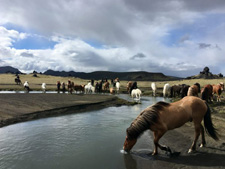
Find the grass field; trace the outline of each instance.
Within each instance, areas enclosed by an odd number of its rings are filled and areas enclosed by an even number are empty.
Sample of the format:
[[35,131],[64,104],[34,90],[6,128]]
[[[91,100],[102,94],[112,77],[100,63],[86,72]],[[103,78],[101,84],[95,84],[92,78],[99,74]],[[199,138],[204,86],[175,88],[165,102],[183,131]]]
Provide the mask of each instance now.
[[[67,83],[69,79],[75,83],[76,84],[86,84],[91,80],[86,80],[78,78],[70,77],[63,77],[44,75],[38,74],[38,76],[33,78],[33,74],[28,74],[26,75],[20,75],[20,78],[23,84],[26,81],[28,81],[31,89],[34,90],[41,90],[41,85],[42,83],[46,83],[47,90],[56,90],[56,82],[58,81]],[[171,86],[175,84],[183,84],[192,85],[197,82],[202,86],[206,85],[207,84],[217,84],[222,81],[223,83],[225,80],[225,78],[221,79],[193,79],[174,81],[163,81],[155,82],[157,86],[158,90],[158,94],[162,93],[162,91],[164,84],[169,83],[170,85]],[[0,74],[0,90],[24,90],[23,85],[16,85],[15,81],[13,80],[17,77],[13,74]],[[144,94],[151,94],[151,85],[152,81],[138,81],[138,87],[142,90]],[[120,81],[121,85],[121,91],[126,91],[127,81]]]

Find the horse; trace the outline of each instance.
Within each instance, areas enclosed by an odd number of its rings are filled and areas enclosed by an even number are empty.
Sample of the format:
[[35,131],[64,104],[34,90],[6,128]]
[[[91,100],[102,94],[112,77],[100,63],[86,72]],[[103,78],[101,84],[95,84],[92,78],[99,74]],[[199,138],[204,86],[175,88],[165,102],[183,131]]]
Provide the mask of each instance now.
[[103,85],[103,89],[104,91],[109,90],[109,82],[106,81]]
[[[60,81],[57,81],[56,86],[57,84],[57,92],[60,93],[60,89],[61,85]],[[68,82],[69,82],[69,81],[68,80]]]
[[25,89],[28,94],[30,90],[30,89],[28,81],[25,81],[24,86]]
[[181,86],[179,85],[173,85],[170,89],[170,97],[176,97],[176,93],[179,97],[180,96]]
[[204,129],[201,123],[204,117],[204,126],[207,134],[215,140],[219,140],[217,132],[213,125],[211,117],[211,113],[207,103],[201,99],[193,96],[187,96],[182,99],[176,102],[170,103],[162,102],[162,101],[148,107],[140,113],[136,119],[132,122],[129,128],[127,128],[125,141],[123,147],[123,151],[129,152],[135,144],[143,132],[149,129],[153,131],[154,137],[154,144],[155,146],[152,155],[158,154],[158,146],[162,150],[166,151],[171,153],[171,149],[169,147],[162,145],[158,143],[160,139],[167,131],[180,127],[186,123],[186,122],[193,121],[195,130],[195,135],[194,140],[188,152],[189,153],[193,152],[196,148],[196,143],[200,134],[201,134],[202,141],[200,147],[205,146],[206,142],[205,140]]
[[68,90],[68,91],[71,95],[72,94],[74,87],[74,82],[71,82],[69,79],[67,84]]
[[221,100],[220,96],[222,92],[224,89],[224,84],[225,83],[221,82],[220,83],[216,85],[212,85],[213,87],[213,92],[212,92],[214,96],[215,92],[217,95],[217,102],[221,102]]
[[127,84],[127,91],[130,95],[131,93],[131,88],[133,84],[132,80],[131,82],[130,80]]
[[116,83],[116,89],[117,93],[119,93],[120,87],[120,82],[118,80]]
[[170,87],[169,83],[166,83],[163,88],[163,97],[169,96],[168,95],[170,89]]
[[189,87],[188,90],[187,96],[194,96],[198,97],[198,93],[199,89],[197,85],[193,85]]
[[187,97],[188,90],[190,86],[185,84],[182,84],[181,86],[180,95],[181,93],[181,98],[185,97],[186,95]]
[[151,82],[151,87],[153,91],[152,95],[155,97],[156,95],[157,87],[154,81],[152,84]]
[[[62,92],[65,93],[66,89],[66,85],[63,81],[61,84],[62,86]],[[59,90],[60,90],[60,89],[59,88]]]
[[133,89],[131,93],[131,97],[134,98],[135,97],[140,100],[141,99],[141,95],[142,93],[140,89]]
[[89,84],[85,85],[84,90],[85,90],[85,94],[92,93],[96,92],[95,91],[95,87],[92,86],[91,83],[87,83]]
[[42,86],[41,86],[43,93],[46,93],[46,83],[42,83]]
[[84,87],[86,86],[82,85],[74,85],[74,90],[77,94],[78,90],[80,92],[84,92]]
[[20,79],[19,78],[15,78],[15,82],[17,85],[21,85],[22,83]]
[[213,90],[213,86],[209,84],[205,85],[201,90],[201,99],[207,101],[205,102],[209,102],[213,101],[213,94],[212,96]]
[[198,90],[198,93],[200,93],[201,87],[200,89],[200,84],[198,83],[193,84],[196,86],[197,86]]
[[129,92],[131,95],[131,93],[133,89],[137,89],[138,88],[136,80],[135,82],[133,82]]

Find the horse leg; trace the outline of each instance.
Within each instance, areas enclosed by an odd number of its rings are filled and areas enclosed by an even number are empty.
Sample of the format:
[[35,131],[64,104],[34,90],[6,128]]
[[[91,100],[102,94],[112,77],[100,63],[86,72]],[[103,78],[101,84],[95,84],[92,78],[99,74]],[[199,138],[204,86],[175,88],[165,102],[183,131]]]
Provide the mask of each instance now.
[[201,129],[200,124],[199,122],[199,125],[195,124],[195,137],[193,142],[188,152],[189,153],[194,152],[192,151],[196,150],[196,143],[199,137]]
[[201,134],[202,140],[202,144],[201,142],[200,147],[204,147],[206,143],[205,138],[204,131],[204,129],[201,123],[200,126]]
[[219,94],[218,97],[218,101],[221,102],[221,99]]
[[153,155],[157,155],[158,153],[158,147],[162,150],[171,152],[170,148],[166,146],[162,145],[161,146],[158,142],[161,137],[165,134],[165,131],[160,131],[156,132],[155,130],[154,135],[154,146],[155,144],[154,150],[152,154]]

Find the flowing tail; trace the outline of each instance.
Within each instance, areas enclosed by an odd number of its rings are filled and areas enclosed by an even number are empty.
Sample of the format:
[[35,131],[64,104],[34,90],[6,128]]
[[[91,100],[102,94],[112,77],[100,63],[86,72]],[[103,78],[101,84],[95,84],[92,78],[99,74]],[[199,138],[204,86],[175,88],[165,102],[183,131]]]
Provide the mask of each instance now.
[[204,117],[204,123],[205,129],[207,134],[213,138],[215,140],[219,140],[217,131],[214,126],[212,122],[211,116],[211,112],[209,107],[207,103],[205,102],[207,106],[207,111]]

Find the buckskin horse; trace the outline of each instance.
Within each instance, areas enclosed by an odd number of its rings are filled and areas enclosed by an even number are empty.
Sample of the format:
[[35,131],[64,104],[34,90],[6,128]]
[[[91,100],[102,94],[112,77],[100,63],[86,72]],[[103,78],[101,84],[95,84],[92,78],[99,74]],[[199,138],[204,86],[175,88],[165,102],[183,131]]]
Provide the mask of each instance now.
[[178,101],[173,103],[159,102],[149,107],[142,111],[136,119],[132,122],[130,126],[126,131],[126,136],[123,148],[125,151],[129,152],[135,144],[143,132],[149,129],[153,131],[154,137],[154,144],[155,146],[152,155],[158,154],[158,146],[162,150],[172,153],[171,152],[170,148],[164,145],[159,144],[160,138],[168,131],[180,127],[189,121],[193,121],[195,130],[195,135],[194,140],[188,152],[189,154],[196,149],[196,143],[201,133],[202,141],[200,147],[202,147],[206,144],[204,132],[204,129],[201,123],[204,118],[204,124],[206,132],[215,140],[218,140],[217,132],[213,125],[211,118],[211,114],[210,109],[205,101],[199,98],[192,96],[187,96],[182,99]]

